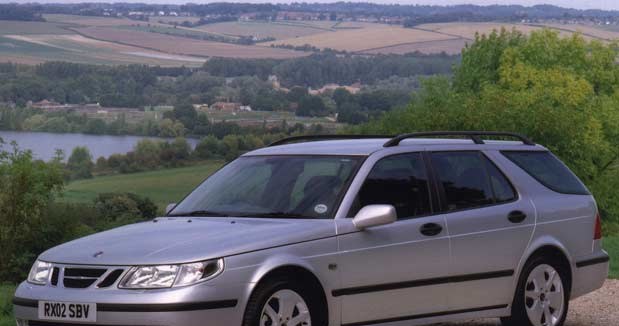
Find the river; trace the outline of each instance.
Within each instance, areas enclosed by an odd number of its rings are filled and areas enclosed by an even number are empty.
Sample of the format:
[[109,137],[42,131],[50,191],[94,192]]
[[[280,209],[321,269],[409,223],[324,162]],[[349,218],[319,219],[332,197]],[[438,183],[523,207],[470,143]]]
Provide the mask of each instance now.
[[[74,148],[78,146],[86,146],[90,151],[94,160],[102,156],[106,158],[113,154],[123,154],[133,150],[134,146],[142,139],[164,140],[170,140],[170,139],[150,137],[134,136],[89,135],[85,134],[65,133],[67,134],[36,132],[0,131],[0,136],[7,144],[12,141],[16,141],[21,149],[30,149],[33,153],[35,158],[45,160],[49,160],[54,157],[57,149],[63,150],[65,157],[69,156]],[[192,148],[196,146],[199,140],[195,139],[187,139]],[[3,149],[8,149],[10,145],[5,145]]]

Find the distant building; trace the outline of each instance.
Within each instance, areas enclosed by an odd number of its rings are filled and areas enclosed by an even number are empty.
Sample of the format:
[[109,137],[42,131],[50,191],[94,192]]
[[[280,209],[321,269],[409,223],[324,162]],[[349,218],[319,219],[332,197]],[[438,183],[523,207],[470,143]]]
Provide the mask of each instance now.
[[239,111],[241,109],[241,105],[240,103],[230,102],[216,102],[211,105],[210,106],[210,110],[214,111],[233,112]]
[[337,84],[328,84],[319,89],[312,89],[310,88],[308,92],[312,95],[318,95],[324,93],[328,91],[333,91],[339,88],[343,88],[345,89],[352,94],[356,94],[361,90],[361,86],[358,82],[349,86],[344,86]]

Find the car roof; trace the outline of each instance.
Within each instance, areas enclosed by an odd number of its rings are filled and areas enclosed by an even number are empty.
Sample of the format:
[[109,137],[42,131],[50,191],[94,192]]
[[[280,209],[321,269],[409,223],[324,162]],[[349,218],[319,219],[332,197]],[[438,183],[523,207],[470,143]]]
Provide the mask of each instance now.
[[526,145],[519,141],[510,141],[484,140],[484,144],[475,144],[473,140],[467,139],[431,138],[418,138],[402,140],[398,146],[388,147],[382,146],[391,138],[374,138],[372,139],[356,139],[312,141],[265,147],[244,154],[244,156],[283,155],[349,155],[368,156],[376,152],[388,150],[394,148],[405,148],[412,151],[425,150],[520,150],[533,151],[546,150],[543,146],[537,145]]

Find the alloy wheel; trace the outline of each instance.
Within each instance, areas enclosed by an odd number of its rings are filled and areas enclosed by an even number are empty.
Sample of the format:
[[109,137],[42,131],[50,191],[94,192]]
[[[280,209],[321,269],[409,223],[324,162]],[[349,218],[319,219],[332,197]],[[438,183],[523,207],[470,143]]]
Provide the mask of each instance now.
[[525,297],[525,308],[530,321],[535,326],[553,326],[558,325],[563,315],[565,307],[565,297],[562,279],[558,271],[550,265],[542,264],[532,270],[528,277],[524,293]]
[[284,289],[278,291],[271,296],[266,302],[261,313],[260,326],[311,326],[311,318],[308,306],[303,298],[297,293],[288,289]]

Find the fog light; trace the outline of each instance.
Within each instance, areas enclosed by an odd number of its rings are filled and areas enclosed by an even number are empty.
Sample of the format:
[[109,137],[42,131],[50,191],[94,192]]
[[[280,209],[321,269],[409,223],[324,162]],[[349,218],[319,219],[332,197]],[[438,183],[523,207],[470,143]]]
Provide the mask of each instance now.
[[27,320],[20,319],[16,319],[16,325],[19,326],[28,326],[29,324]]

